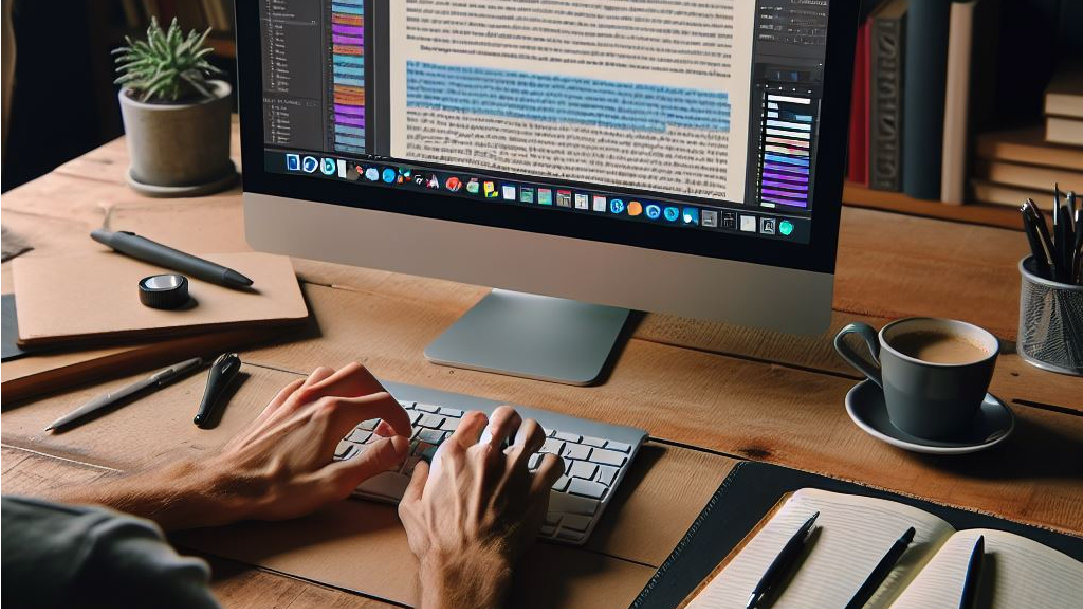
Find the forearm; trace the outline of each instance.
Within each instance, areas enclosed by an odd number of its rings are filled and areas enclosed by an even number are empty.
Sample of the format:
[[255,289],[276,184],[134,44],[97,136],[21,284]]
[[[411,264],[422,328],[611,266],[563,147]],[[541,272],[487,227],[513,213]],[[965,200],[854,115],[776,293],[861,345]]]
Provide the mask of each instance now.
[[245,503],[235,483],[208,466],[189,461],[181,461],[161,468],[120,476],[98,484],[58,490],[52,498],[65,503],[101,505],[153,521],[166,530],[172,530],[224,524],[244,518]]
[[511,571],[509,564],[505,559],[495,556],[458,556],[447,558],[430,558],[422,561],[420,572],[421,598],[420,609],[502,609],[510,583]]

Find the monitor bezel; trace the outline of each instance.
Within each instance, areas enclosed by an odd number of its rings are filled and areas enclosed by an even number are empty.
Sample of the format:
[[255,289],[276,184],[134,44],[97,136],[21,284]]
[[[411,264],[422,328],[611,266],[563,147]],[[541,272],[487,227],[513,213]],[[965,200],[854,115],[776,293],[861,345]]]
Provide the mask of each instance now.
[[[628,222],[605,216],[484,202],[448,205],[457,199],[445,195],[306,176],[274,173],[265,170],[261,49],[259,0],[238,0],[236,7],[237,52],[243,191],[347,207],[352,207],[622,245],[801,270],[834,273],[847,149],[847,132],[858,13],[857,0],[830,0],[823,91],[813,186],[811,234],[808,244],[716,231]],[[749,212],[770,213],[767,208],[749,207]]]

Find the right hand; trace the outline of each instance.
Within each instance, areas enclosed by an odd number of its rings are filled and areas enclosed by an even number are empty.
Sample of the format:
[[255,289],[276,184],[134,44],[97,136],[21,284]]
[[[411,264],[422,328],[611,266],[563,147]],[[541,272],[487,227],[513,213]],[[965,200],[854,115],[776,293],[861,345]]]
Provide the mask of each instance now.
[[[481,412],[466,412],[454,434],[442,443],[431,464],[419,463],[399,507],[411,549],[421,563],[421,609],[495,608],[500,606],[510,581],[511,566],[537,535],[546,513],[551,486],[564,472],[563,460],[552,454],[544,454],[535,473],[528,470],[529,459],[545,442],[544,432],[534,419],[523,420],[511,407],[501,406],[489,419]],[[479,442],[486,425],[491,437]],[[510,447],[501,449],[505,439],[513,439]]]

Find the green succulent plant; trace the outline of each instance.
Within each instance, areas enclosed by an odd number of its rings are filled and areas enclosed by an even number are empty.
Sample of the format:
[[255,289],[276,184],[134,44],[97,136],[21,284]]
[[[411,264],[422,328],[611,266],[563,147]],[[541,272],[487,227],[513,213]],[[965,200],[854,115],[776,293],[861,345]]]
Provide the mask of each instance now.
[[222,73],[219,69],[209,63],[205,57],[214,50],[203,45],[211,29],[200,33],[193,29],[185,37],[175,17],[166,31],[152,16],[145,40],[133,41],[129,36],[124,37],[127,45],[114,50],[117,72],[122,74],[114,83],[130,88],[133,96],[144,102],[178,102],[200,97],[213,98],[207,81],[208,77]]

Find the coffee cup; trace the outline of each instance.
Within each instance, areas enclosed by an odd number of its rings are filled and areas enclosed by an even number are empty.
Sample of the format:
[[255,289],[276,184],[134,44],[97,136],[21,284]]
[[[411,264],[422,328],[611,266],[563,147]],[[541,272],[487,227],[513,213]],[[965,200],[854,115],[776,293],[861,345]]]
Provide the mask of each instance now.
[[[955,320],[931,318],[907,318],[888,323],[878,332],[870,325],[858,322],[845,325],[834,339],[834,347],[846,361],[882,388],[889,420],[900,430],[918,437],[934,439],[947,437],[964,430],[971,424],[986,394],[992,377],[998,350],[997,339],[987,331],[973,324]],[[863,337],[872,357],[871,362],[857,353],[842,339],[851,332]]]

